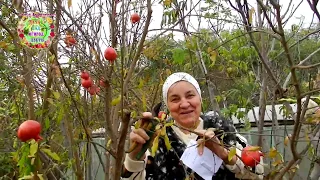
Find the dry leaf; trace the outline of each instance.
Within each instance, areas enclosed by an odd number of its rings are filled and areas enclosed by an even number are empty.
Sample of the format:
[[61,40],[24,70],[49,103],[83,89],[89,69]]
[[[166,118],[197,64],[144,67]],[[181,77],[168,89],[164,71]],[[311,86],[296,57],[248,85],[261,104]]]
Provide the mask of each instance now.
[[287,146],[289,142],[289,138],[290,137],[286,136],[284,141],[284,145]]
[[279,160],[277,160],[271,164],[273,165],[271,166],[275,166],[274,167],[279,165],[283,163],[282,162],[279,158]]
[[69,9],[72,5],[72,0],[68,0],[68,7]]
[[268,156],[271,158],[275,158],[277,156],[278,152],[274,147],[272,147],[269,152]]
[[255,11],[254,7],[253,9],[252,7],[249,11],[249,17],[248,21],[251,25],[252,23],[252,18]]
[[257,151],[261,150],[261,147],[259,146],[252,146],[247,149],[249,151]]

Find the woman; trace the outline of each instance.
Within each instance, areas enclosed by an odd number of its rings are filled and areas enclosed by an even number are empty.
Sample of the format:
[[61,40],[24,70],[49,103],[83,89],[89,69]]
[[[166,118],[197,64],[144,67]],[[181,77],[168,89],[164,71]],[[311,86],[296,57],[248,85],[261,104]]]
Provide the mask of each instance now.
[[[237,155],[241,157],[241,149],[246,146],[246,141],[241,140],[236,134],[236,130],[231,121],[222,118],[218,116],[207,116],[201,115],[201,102],[202,104],[201,91],[198,82],[190,75],[180,71],[169,76],[164,83],[163,88],[163,100],[169,110],[171,116],[174,120],[175,126],[167,127],[167,134],[171,143],[172,149],[167,151],[164,141],[160,137],[159,142],[159,147],[154,157],[149,156],[149,151],[145,156],[140,159],[135,158],[142,146],[149,138],[144,129],[133,129],[130,135],[130,141],[140,144],[135,150],[125,156],[124,169],[122,176],[125,179],[130,179],[141,180],[145,179],[160,180],[184,180],[188,177],[194,177],[194,179],[204,179],[181,162],[180,158],[191,140],[199,140],[197,135],[184,129],[188,129],[214,139],[213,141],[207,140],[205,146],[220,158],[223,162],[219,169],[212,178],[221,180],[226,179],[230,180],[235,179],[262,179],[263,166],[259,164],[254,169],[248,170],[239,158],[235,155],[229,162],[228,157],[229,150],[220,144],[222,141],[222,137],[216,137],[213,131],[206,131],[206,129],[215,128],[224,131],[223,144],[226,146],[237,146]],[[151,113],[147,112],[143,113],[143,117],[152,117]],[[199,155],[203,154],[203,148],[199,148]],[[231,132],[229,134],[225,132]]]

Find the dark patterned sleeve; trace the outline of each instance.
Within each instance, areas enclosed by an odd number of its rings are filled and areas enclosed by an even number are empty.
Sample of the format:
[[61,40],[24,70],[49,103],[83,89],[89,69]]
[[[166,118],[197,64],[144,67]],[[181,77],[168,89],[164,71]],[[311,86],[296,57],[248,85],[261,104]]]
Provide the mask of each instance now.
[[212,128],[216,128],[217,129],[215,132],[215,133],[220,140],[223,140],[223,142],[229,145],[235,145],[237,140],[236,131],[236,129],[231,120],[225,118],[220,116],[213,115],[211,116],[201,116],[204,122],[204,129]]
[[[213,115],[211,116],[205,115],[207,116],[201,116],[201,117],[204,121],[204,127],[205,129],[212,128],[212,127],[217,129],[215,133],[220,140],[221,140],[221,136],[218,135],[220,134],[224,134],[223,141],[226,144],[237,147],[236,152],[238,156],[241,156],[241,149],[242,149],[247,146],[247,141],[246,143],[243,139],[244,137],[240,138],[232,121],[223,117]],[[236,163],[236,165],[226,165],[227,168],[234,173],[238,174],[240,173],[245,180],[247,176],[248,178],[249,179],[262,179],[264,170],[263,166],[259,164],[256,168],[253,168],[247,169],[244,165],[243,163],[239,158]]]

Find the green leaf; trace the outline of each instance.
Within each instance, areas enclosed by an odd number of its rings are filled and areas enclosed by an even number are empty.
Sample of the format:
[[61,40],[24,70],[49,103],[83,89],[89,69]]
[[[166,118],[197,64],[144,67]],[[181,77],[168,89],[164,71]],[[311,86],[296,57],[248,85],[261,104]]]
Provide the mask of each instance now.
[[60,161],[60,157],[55,153],[50,150],[51,149],[42,148],[41,151],[42,151],[52,158],[57,161]]
[[50,122],[49,117],[47,117],[44,122],[45,122],[44,127],[46,131],[50,126]]
[[135,129],[138,129],[141,125],[142,122],[143,121],[139,120],[135,123],[135,126],[134,124]]
[[228,161],[231,161],[232,159],[236,154],[236,147],[232,147],[230,150],[230,152],[228,154]]
[[111,105],[114,106],[115,106],[120,103],[121,99],[121,95],[120,94],[117,98],[112,100]]
[[287,98],[283,98],[279,100],[279,102],[283,102],[286,101],[290,103],[295,103],[298,101],[295,99]]
[[47,101],[51,104],[55,106],[56,106],[54,102],[53,103],[53,99],[49,98],[47,98]]
[[38,150],[38,143],[36,142],[32,143],[30,146],[30,150],[29,154],[31,157],[35,157],[34,156]]
[[44,174],[37,174],[40,180],[44,180],[43,175]]
[[156,152],[158,148],[159,140],[159,135],[157,135],[154,140],[153,143],[153,145],[151,149],[151,153],[152,157],[154,157]]
[[172,50],[173,55],[173,59],[174,63],[181,65],[184,63],[185,58],[185,54],[183,49],[179,48],[176,48]]
[[131,116],[131,118],[136,118],[137,116],[137,112],[136,111],[132,111]]
[[17,180],[22,180],[33,179],[35,177],[32,175],[27,175],[25,176],[20,178]]
[[[170,142],[167,134],[165,134],[164,137],[165,144],[168,151],[171,149],[171,143]],[[165,129],[165,128],[164,127],[164,129]]]
[[165,123],[164,127],[166,127],[174,125],[174,122],[173,121]]
[[140,78],[139,82],[138,89],[141,89],[144,85],[144,80]]
[[14,44],[10,44],[8,47],[8,48],[9,51],[13,51],[15,49],[15,45]]
[[52,92],[55,98],[55,99],[59,99],[60,97],[60,93],[58,92]]
[[63,118],[65,114],[64,112],[64,108],[62,106],[62,109],[61,107],[58,115],[56,119],[57,123],[57,124],[61,124],[60,123]]

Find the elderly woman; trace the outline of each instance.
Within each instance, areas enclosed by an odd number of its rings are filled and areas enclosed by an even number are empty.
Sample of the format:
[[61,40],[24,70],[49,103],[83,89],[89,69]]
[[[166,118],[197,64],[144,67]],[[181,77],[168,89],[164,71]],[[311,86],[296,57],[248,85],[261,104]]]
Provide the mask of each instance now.
[[[182,72],[178,72],[169,76],[164,83],[163,88],[163,100],[169,110],[171,116],[174,120],[175,126],[168,127],[167,132],[172,148],[168,151],[166,148],[164,140],[160,138],[158,149],[154,157],[149,156],[148,150],[143,158],[139,159],[135,158],[144,143],[150,138],[143,129],[133,129],[130,135],[130,140],[139,144],[135,150],[126,155],[124,165],[122,177],[126,179],[145,180],[143,179],[162,180],[184,180],[188,177],[193,177],[198,180],[203,178],[182,162],[180,158],[191,140],[198,141],[198,135],[191,133],[187,129],[197,132],[206,136],[206,129],[214,128],[225,131],[224,137],[218,136],[213,137],[214,133],[209,133],[214,141],[205,141],[205,147],[222,160],[222,164],[212,177],[212,179],[224,180],[225,179],[231,180],[238,179],[262,179],[263,167],[260,163],[254,168],[247,168],[239,158],[235,156],[229,161],[228,157],[229,149],[226,147],[237,146],[237,155],[241,156],[241,149],[247,145],[246,140],[241,136],[236,134],[236,130],[231,121],[218,116],[207,116],[201,115],[201,102],[202,104],[201,91],[198,82],[189,74]],[[147,112],[143,113],[143,117],[152,117],[151,113]],[[203,149],[199,151],[199,155],[202,155]],[[220,144],[223,140],[224,147]]]

